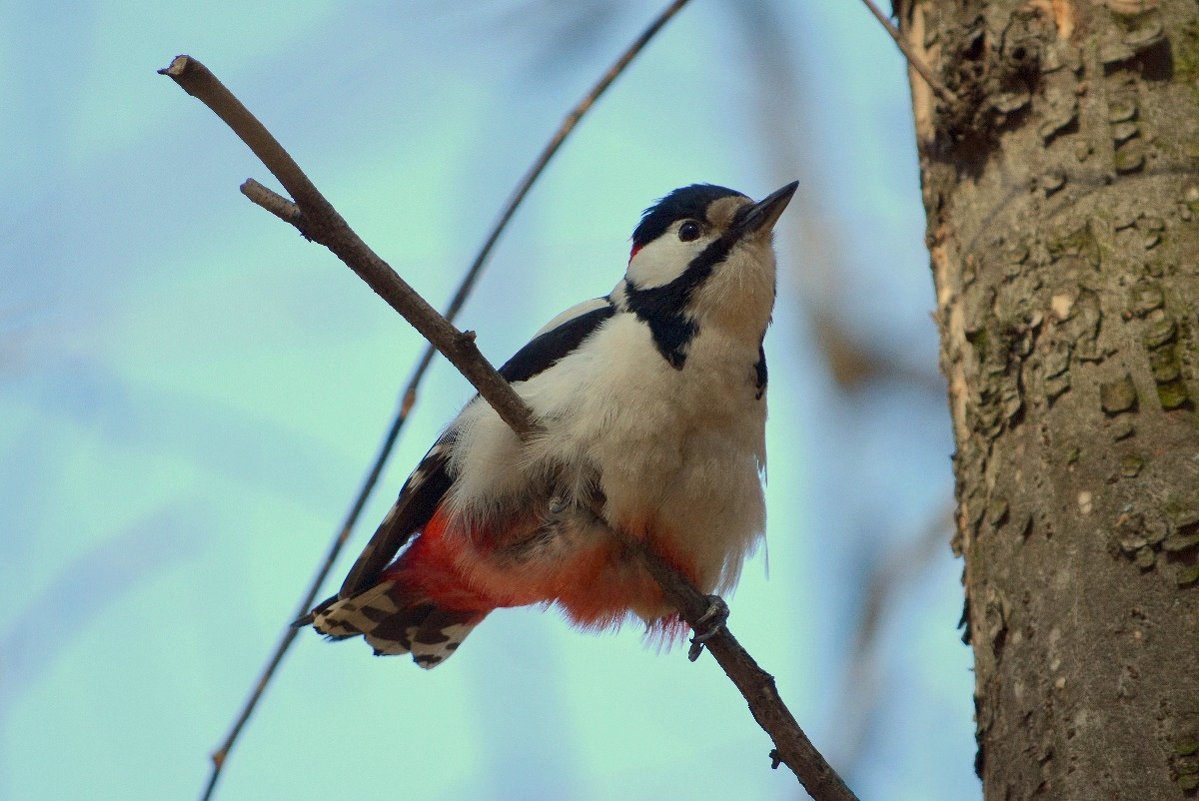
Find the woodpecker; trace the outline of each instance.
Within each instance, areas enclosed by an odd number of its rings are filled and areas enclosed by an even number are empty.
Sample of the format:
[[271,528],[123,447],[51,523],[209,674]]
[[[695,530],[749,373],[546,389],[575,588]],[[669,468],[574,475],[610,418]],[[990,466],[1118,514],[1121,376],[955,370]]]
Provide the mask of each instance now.
[[767,367],[763,343],[776,293],[776,268],[771,231],[797,188],[793,182],[757,202],[728,188],[699,183],[672,191],[644,212],[635,230],[626,273],[608,296],[583,302],[554,318],[498,370],[533,412],[539,432],[522,441],[479,396],[468,402],[406,480],[396,501],[335,595],[299,621],[334,639],[362,636],[378,655],[409,654],[423,669],[440,665],[493,609],[536,604],[559,606],[571,622],[587,630],[616,627],[631,614],[646,622],[648,634],[672,641],[687,628],[621,535],[642,540],[705,593],[727,592],[736,583],[742,563],[763,536]]

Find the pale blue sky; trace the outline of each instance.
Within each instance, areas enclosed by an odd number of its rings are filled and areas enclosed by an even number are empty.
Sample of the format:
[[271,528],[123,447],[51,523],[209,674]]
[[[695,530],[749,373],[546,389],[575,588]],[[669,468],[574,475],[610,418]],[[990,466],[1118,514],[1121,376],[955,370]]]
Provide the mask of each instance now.
[[[243,198],[237,184],[267,172],[212,114],[154,71],[184,51],[204,61],[267,123],[362,236],[432,302],[442,306],[514,184],[570,106],[659,8],[658,2],[472,3],[137,4],[0,4],[0,569],[0,799],[156,799],[197,797],[208,773],[208,760],[290,615],[363,475],[421,345],[419,338],[340,263]],[[777,680],[796,715],[865,799],[973,799],[970,651],[958,641],[959,567],[944,545],[885,606],[875,658],[857,673],[848,664],[869,572],[922,534],[952,501],[948,421],[935,367],[935,333],[904,65],[859,3],[769,4],[788,74],[765,77],[754,61],[763,44],[729,0],[694,0],[590,115],[520,211],[460,321],[498,362],[562,307],[608,291],[623,271],[630,233],[642,209],[671,188],[702,180],[761,195],[799,177],[809,198],[780,229],[781,291],[771,334],[769,579],[761,553],[746,567],[729,626]],[[427,799],[795,799],[794,779],[767,766],[770,744],[714,662],[643,648],[636,626],[602,637],[572,631],[556,613],[523,608],[495,613],[451,662],[428,673],[401,659],[373,659],[365,646],[301,637],[229,762],[218,799],[409,797]],[[461,377],[439,363],[348,552],[361,545],[432,437],[471,392]],[[848,396],[830,380],[810,327],[812,309],[826,311],[889,362],[925,379],[883,378]],[[330,590],[355,554],[346,552]]]

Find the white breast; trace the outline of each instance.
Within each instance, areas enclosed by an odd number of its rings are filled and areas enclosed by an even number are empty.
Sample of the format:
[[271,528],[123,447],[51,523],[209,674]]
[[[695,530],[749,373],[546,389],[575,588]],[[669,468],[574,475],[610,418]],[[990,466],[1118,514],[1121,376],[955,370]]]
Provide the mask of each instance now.
[[499,507],[510,507],[549,473],[581,482],[596,474],[607,501],[604,512],[610,524],[628,530],[654,523],[656,536],[665,536],[667,548],[694,561],[705,592],[733,584],[742,559],[764,529],[764,511],[760,475],[765,463],[764,434],[765,400],[756,398],[754,365],[758,351],[713,331],[702,331],[691,343],[683,370],[676,370],[658,353],[647,326],[624,312],[610,319],[582,346],[548,370],[514,386],[538,417],[546,433],[523,446],[483,401],[472,401],[454,424],[459,436],[449,470],[457,477],[449,499],[455,511],[478,521]]

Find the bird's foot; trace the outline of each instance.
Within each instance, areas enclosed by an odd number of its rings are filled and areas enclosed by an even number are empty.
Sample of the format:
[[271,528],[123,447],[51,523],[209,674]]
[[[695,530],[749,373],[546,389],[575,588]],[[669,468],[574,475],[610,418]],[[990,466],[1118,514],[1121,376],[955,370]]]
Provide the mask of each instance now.
[[688,654],[688,659],[693,662],[697,660],[704,648],[704,644],[723,629],[728,619],[730,612],[728,605],[719,595],[707,595],[709,606],[702,616],[697,620],[693,629],[695,633],[694,637],[690,640],[691,644]]

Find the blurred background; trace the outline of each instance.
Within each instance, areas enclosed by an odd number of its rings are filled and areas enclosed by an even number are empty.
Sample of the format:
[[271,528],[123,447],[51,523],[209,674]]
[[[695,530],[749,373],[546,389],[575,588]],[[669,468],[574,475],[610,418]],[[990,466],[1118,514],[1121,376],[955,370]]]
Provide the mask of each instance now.
[[[298,603],[371,461],[423,342],[342,264],[237,193],[242,179],[274,180],[219,120],[156,71],[185,51],[205,62],[275,133],[359,233],[429,300],[443,307],[511,189],[569,109],[664,5],[640,0],[484,0],[472,3],[0,3],[0,682],[0,800],[197,798],[209,774],[209,761]],[[520,210],[459,321],[500,362],[559,310],[616,284],[639,212],[672,188],[706,180],[759,197],[798,177],[802,189],[778,228],[781,272],[774,326],[770,332],[769,547],[745,567],[729,627],[770,673],[808,733],[863,799],[976,799],[969,649],[959,641],[960,565],[949,553],[952,443],[940,376],[905,66],[890,40],[859,3],[693,0],[595,107]],[[217,799],[804,799],[787,769],[769,770],[770,743],[714,661],[644,647],[637,624],[605,637],[576,633],[554,612],[497,611],[454,659],[433,672],[307,633],[296,643],[226,766]],[[416,461],[472,390],[442,362],[433,367],[399,448],[325,591],[332,592]]]

